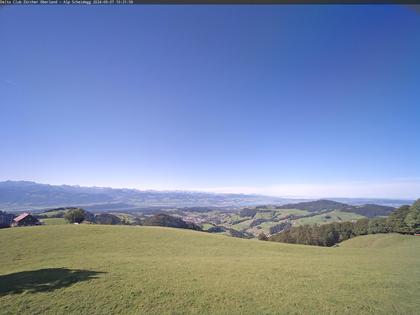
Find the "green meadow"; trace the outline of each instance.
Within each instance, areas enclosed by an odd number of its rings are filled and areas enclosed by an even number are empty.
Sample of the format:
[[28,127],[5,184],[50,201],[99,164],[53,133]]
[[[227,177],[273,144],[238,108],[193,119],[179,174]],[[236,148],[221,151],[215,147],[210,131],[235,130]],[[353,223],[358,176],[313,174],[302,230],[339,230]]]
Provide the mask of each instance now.
[[68,224],[6,229],[0,230],[0,239],[3,249],[0,258],[0,314],[7,314],[378,314],[418,314],[420,309],[420,237],[391,234],[357,237],[332,248],[316,247],[241,239],[195,231],[156,227],[77,225]]
[[309,225],[317,224],[325,224],[335,222],[341,222],[354,220],[358,220],[364,218],[364,216],[355,213],[339,211],[340,210],[335,210],[330,212],[310,217],[302,218],[293,221],[294,225],[298,226],[299,225],[311,224]]
[[60,225],[67,224],[66,220],[63,218],[45,218],[40,220],[43,224],[48,225]]

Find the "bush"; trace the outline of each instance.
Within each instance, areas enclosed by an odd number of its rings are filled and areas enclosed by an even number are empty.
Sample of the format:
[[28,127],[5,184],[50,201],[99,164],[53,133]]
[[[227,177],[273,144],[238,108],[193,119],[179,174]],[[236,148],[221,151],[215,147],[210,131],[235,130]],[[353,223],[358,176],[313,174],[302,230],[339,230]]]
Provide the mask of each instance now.
[[118,225],[122,223],[120,218],[114,215],[106,213],[102,213],[94,216],[94,222],[98,224],[113,225]]
[[70,223],[81,223],[85,220],[86,216],[86,214],[85,210],[77,208],[78,209],[73,209],[66,212],[64,216],[65,219]]
[[260,233],[258,236],[258,240],[267,241],[268,241],[268,238],[265,233]]
[[387,224],[387,219],[385,218],[374,218],[369,221],[368,230],[368,234],[388,233],[389,232],[390,232],[389,226]]

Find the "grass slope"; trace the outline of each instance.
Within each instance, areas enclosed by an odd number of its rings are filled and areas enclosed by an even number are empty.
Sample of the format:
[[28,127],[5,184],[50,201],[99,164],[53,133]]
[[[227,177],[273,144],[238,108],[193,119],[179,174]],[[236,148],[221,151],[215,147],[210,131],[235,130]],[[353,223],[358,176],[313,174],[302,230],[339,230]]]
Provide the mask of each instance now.
[[391,248],[396,248],[407,247],[411,248],[413,240],[413,236],[408,235],[394,234],[375,234],[362,237],[358,237],[347,240],[341,243],[340,246],[350,248],[364,248],[368,249]]
[[45,218],[40,220],[41,222],[47,225],[60,225],[67,224],[66,220],[63,218]]
[[154,227],[107,226],[84,225],[57,225],[0,230],[0,239],[5,254],[0,255],[0,314],[164,314],[322,314],[416,314],[420,308],[420,237],[388,235],[376,235],[375,243],[392,243],[392,246],[372,246],[372,236],[353,239],[336,248],[326,248],[239,239],[193,231]]
[[326,224],[334,222],[342,222],[361,219],[365,217],[364,216],[357,214],[349,212],[345,212],[336,210],[323,214],[305,218],[303,218],[292,221],[294,225],[298,226],[300,225],[311,224],[309,225],[316,224]]

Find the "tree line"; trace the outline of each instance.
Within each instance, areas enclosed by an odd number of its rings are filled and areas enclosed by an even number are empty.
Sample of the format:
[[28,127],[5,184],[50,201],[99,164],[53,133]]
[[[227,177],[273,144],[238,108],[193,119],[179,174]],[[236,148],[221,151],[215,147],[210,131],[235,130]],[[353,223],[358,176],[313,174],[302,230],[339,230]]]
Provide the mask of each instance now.
[[83,209],[79,208],[74,208],[64,213],[64,219],[70,223],[81,223],[85,221],[92,223],[100,224],[113,225],[133,225],[156,226],[172,227],[176,228],[189,229],[201,231],[201,227],[193,223],[187,222],[178,217],[177,217],[162,213],[158,213],[146,218],[136,218],[131,222],[124,218],[120,218],[115,215],[107,213],[94,214]]
[[282,232],[273,235],[268,238],[261,237],[262,240],[266,239],[273,241],[288,243],[299,244],[323,246],[331,246],[356,236],[362,235],[384,233],[420,234],[420,198],[412,206],[405,205],[396,209],[387,217],[379,217],[371,219],[366,218],[358,220],[354,222],[337,222],[321,225],[305,225],[291,228]]

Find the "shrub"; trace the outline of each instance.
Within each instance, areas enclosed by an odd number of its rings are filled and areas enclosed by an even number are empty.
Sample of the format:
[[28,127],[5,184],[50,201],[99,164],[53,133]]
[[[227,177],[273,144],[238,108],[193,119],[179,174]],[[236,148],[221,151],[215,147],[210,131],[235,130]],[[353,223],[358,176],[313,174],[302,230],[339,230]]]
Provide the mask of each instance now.
[[263,232],[258,235],[258,240],[264,241],[268,241],[268,238],[265,233],[263,233]]
[[80,223],[84,221],[86,217],[86,212],[82,209],[76,208],[78,209],[73,209],[66,212],[64,216],[64,217],[68,222],[73,223]]

